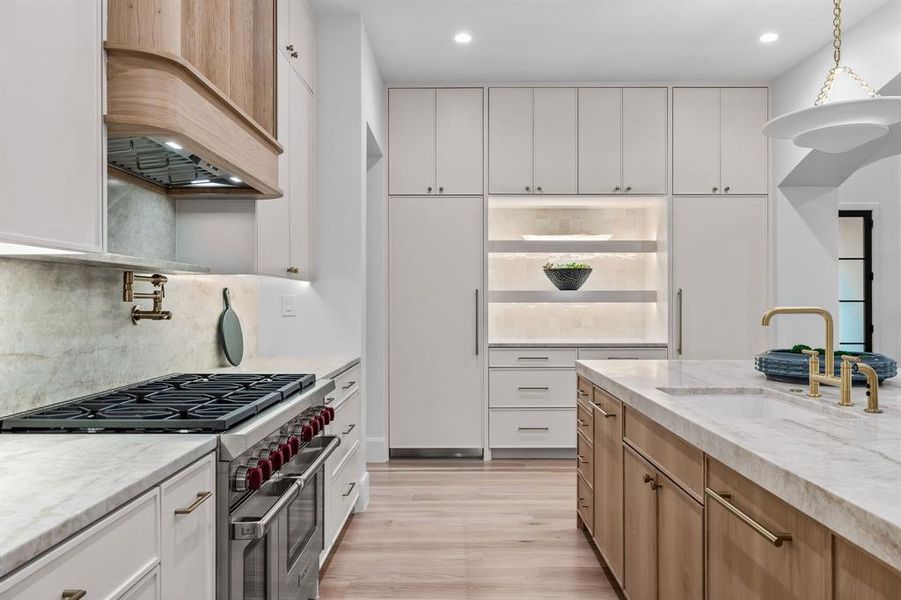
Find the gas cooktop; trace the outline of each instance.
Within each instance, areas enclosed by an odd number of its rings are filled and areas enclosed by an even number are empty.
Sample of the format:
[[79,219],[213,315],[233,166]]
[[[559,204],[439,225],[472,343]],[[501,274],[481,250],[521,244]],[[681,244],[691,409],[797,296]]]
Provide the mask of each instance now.
[[2,420],[0,428],[5,431],[117,432],[134,431],[157,432],[179,432],[224,431],[315,383],[315,374],[279,374],[275,375],[223,373],[219,374],[177,374],[164,377],[16,415]]

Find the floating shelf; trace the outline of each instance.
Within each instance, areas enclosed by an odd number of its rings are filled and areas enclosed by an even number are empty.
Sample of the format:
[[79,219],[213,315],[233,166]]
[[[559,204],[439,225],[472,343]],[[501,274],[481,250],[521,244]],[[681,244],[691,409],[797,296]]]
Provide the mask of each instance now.
[[579,240],[567,241],[513,240],[493,240],[488,242],[488,253],[495,253],[650,253],[657,252],[658,244],[656,240],[620,240],[586,241]]
[[521,291],[517,290],[507,291],[496,291],[489,291],[489,302],[494,303],[646,303],[653,303],[657,301],[657,290],[588,290],[566,291],[551,290]]

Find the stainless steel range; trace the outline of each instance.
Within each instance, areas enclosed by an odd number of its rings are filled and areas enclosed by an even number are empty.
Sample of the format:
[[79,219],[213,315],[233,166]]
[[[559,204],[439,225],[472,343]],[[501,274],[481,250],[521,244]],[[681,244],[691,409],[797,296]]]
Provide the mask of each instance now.
[[324,396],[335,388],[332,380],[318,381],[311,375],[203,374],[175,374],[10,417],[0,422],[3,432],[91,432],[100,434],[121,432],[218,433],[217,492],[217,595],[220,600],[304,600],[318,598],[319,556],[323,546],[324,463],[340,443],[338,438],[323,435],[324,428],[334,416],[334,409],[324,406]]

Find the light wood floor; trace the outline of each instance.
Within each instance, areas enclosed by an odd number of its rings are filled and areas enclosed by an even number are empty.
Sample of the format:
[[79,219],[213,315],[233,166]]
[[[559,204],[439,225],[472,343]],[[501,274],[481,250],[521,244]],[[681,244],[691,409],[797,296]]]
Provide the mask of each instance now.
[[396,460],[389,463],[369,465],[371,492],[369,509],[353,517],[320,585],[321,600],[353,599],[480,600],[594,599],[613,600],[617,598],[595,555],[575,521],[575,468],[572,460],[498,460],[487,463],[477,460]]

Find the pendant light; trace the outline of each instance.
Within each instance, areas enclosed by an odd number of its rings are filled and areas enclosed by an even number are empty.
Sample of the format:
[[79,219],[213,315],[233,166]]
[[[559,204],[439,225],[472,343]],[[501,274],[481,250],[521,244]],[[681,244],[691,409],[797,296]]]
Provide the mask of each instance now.
[[[841,62],[842,38],[842,18],[841,0],[834,0],[834,30],[833,51],[834,64],[827,73],[825,81],[817,97],[813,107],[786,114],[771,120],[763,128],[764,134],[772,138],[793,140],[796,146],[818,150],[829,153],[843,153],[886,135],[892,125],[901,122],[901,97],[883,97],[853,70]],[[855,100],[828,102],[836,77],[841,74],[845,74],[867,93],[867,98]]]

